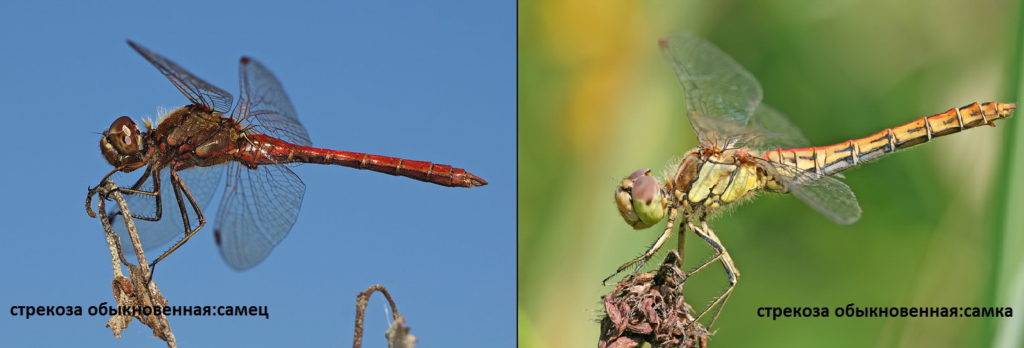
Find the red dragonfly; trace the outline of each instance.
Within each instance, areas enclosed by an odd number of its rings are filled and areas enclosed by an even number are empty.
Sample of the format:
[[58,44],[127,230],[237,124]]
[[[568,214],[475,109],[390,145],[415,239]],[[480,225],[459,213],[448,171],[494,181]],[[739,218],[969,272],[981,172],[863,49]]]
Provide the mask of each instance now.
[[[287,164],[308,163],[337,165],[401,176],[449,187],[475,187],[488,184],[485,180],[463,169],[443,164],[362,153],[313,147],[307,131],[299,121],[292,104],[275,76],[259,62],[248,57],[240,58],[240,97],[232,110],[233,98],[231,94],[202,80],[168,59],[129,40],[128,44],[161,72],[192,103],[164,114],[156,124],[146,120],[144,132],[127,116],[118,117],[103,134],[99,145],[104,158],[115,168],[103,180],[117,173],[131,173],[143,168],[142,174],[132,186],[117,189],[126,196],[131,215],[137,222],[143,247],[148,250],[164,245],[177,237],[177,241],[152,262],[153,267],[184,244],[207,223],[202,209],[212,197],[226,173],[226,183],[214,229],[214,239],[225,262],[236,270],[245,270],[261,262],[288,233],[295,222],[306,186]],[[131,250],[123,224],[115,223],[125,250]],[[165,207],[176,207],[175,212],[164,212]],[[119,210],[110,216],[115,219],[122,214]]]

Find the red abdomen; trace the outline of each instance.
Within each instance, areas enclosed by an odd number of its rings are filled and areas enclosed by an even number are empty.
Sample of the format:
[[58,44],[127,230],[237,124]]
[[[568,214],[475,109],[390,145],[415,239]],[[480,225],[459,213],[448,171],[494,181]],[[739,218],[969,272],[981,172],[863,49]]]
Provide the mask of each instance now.
[[463,169],[443,164],[355,152],[319,148],[297,145],[262,134],[248,134],[243,141],[245,145],[240,145],[236,158],[251,167],[266,164],[299,163],[308,163],[338,165],[406,177],[449,187],[474,187],[488,184],[485,180]]

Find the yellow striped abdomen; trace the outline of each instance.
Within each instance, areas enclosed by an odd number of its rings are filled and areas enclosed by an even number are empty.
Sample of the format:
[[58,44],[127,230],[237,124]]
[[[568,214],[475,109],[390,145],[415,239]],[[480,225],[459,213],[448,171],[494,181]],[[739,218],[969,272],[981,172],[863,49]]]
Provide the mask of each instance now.
[[930,141],[933,137],[939,137],[987,124],[994,126],[994,121],[1011,116],[1016,104],[995,102],[975,103],[959,108],[952,108],[942,113],[923,117],[905,124],[883,130],[865,137],[825,146],[769,150],[761,156],[770,161],[795,166],[802,170],[824,175],[834,174],[863,162],[875,159],[892,152]]

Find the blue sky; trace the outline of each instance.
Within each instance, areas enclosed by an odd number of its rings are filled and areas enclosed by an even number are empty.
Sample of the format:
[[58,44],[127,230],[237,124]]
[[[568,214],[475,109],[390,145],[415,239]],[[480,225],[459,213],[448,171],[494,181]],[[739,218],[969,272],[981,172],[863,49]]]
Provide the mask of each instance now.
[[[490,181],[490,185],[470,190],[446,188],[392,176],[338,167],[303,165],[295,169],[307,186],[304,204],[292,232],[265,262],[246,272],[234,272],[221,261],[208,228],[161,265],[156,280],[173,305],[268,305],[271,319],[243,317],[172,317],[171,324],[181,346],[349,346],[356,293],[377,282],[389,287],[423,347],[513,346],[515,321],[515,2],[431,1],[308,2],[282,5],[256,1],[237,6],[193,1],[41,4],[22,0],[0,3],[0,93],[5,134],[0,139],[6,164],[0,174],[2,230],[5,240],[0,246],[2,328],[4,345],[17,346],[162,346],[143,325],[133,324],[120,339],[114,339],[100,316],[14,318],[8,311],[14,305],[92,305],[111,300],[109,256],[98,221],[85,216],[82,203],[87,189],[109,170],[98,149],[98,136],[117,116],[154,117],[157,109],[181,106],[187,101],[152,67],[124,43],[128,37],[173,60],[204,79],[237,95],[237,60],[243,54],[259,59],[281,79],[315,145],[453,164],[468,169]],[[366,347],[382,346],[387,321],[383,301],[375,297],[368,309]]]

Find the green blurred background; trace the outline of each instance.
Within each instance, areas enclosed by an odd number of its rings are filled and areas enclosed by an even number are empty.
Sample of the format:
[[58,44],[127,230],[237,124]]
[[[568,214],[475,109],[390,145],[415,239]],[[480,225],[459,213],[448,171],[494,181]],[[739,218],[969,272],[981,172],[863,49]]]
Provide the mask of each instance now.
[[[611,200],[617,181],[635,169],[649,167],[658,172],[697,142],[684,117],[682,91],[656,44],[658,38],[674,31],[693,31],[729,53],[759,79],[765,91],[765,102],[784,112],[817,145],[834,143],[976,101],[1015,100],[1020,71],[1018,4],[1008,1],[620,1],[552,0],[519,2],[519,344],[525,347],[596,347],[601,309],[599,297],[610,289],[599,282],[617,266],[642,252],[660,233],[660,227],[635,232],[620,219]],[[1024,177],[1021,143],[1012,139],[1021,112],[1007,122],[946,137],[845,173],[865,213],[854,226],[836,226],[789,195],[764,195],[716,218],[712,223],[743,275],[719,322],[711,346],[929,346],[933,347],[1020,346],[1021,319],[935,318],[758,318],[755,309],[764,306],[946,306],[1012,305],[1019,312],[1024,289],[1021,262]],[[687,299],[699,310],[727,284],[720,267],[713,267],[687,282]],[[707,247],[691,234],[688,238],[686,261],[689,266],[711,255]]]

